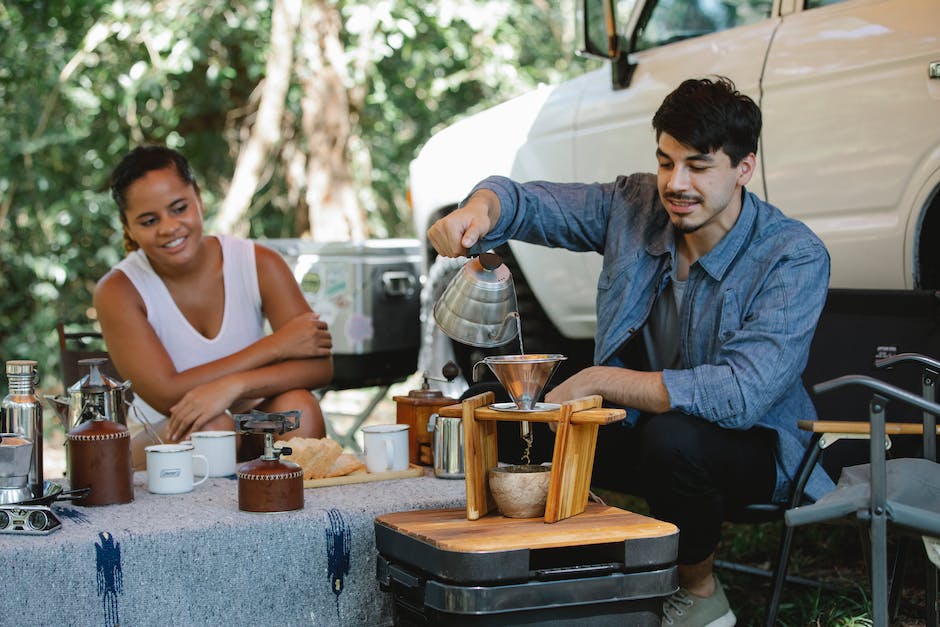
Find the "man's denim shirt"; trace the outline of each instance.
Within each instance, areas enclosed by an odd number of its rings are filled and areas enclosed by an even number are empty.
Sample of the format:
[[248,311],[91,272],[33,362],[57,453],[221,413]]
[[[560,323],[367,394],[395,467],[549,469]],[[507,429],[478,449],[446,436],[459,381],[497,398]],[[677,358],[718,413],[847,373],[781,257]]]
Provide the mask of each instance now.
[[[815,408],[801,381],[815,327],[825,301],[829,278],[829,257],[824,245],[804,224],[784,216],[779,210],[744,190],[742,211],[734,226],[712,250],[692,264],[679,317],[681,370],[662,371],[672,408],[731,429],[769,428],[778,433],[776,501],[785,501],[810,435],[797,429],[797,420],[816,418]],[[658,295],[667,285],[676,251],[674,230],[660,201],[654,174],[637,174],[604,184],[516,183],[504,177],[490,177],[476,186],[496,192],[501,204],[501,216],[491,232],[469,252],[474,255],[513,239],[549,246],[603,253],[603,267],[598,281],[596,307],[595,364],[622,367],[619,355],[626,342],[640,333]],[[806,496],[814,500],[834,488],[833,482],[817,467],[806,486]]]

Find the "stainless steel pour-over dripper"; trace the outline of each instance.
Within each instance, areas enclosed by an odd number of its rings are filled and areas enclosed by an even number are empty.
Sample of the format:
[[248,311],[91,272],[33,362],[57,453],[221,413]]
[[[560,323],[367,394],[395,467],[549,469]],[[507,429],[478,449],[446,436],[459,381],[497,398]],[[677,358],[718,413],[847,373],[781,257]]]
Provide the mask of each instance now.
[[558,354],[527,354],[523,355],[507,355],[489,356],[474,364],[473,377],[476,382],[478,378],[477,374],[479,366],[486,365],[491,370],[519,409],[528,411],[533,410],[545,387],[562,361],[567,360],[565,356]]

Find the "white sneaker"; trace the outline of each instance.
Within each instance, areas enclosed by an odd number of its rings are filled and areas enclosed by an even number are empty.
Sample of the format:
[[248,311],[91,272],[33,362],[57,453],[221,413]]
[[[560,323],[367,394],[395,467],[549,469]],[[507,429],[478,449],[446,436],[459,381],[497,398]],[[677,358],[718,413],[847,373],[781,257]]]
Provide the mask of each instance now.
[[733,627],[736,623],[736,618],[731,609],[723,589],[714,574],[716,587],[713,595],[707,598],[698,596],[685,589],[681,588],[664,601],[662,625],[690,627]]

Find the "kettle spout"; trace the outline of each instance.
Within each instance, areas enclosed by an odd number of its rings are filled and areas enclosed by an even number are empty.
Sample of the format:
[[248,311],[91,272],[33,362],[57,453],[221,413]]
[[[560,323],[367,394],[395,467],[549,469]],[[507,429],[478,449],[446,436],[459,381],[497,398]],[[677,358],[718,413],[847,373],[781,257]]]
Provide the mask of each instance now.
[[[489,338],[499,344],[507,342],[513,338],[516,334],[521,332],[521,319],[517,310],[507,313],[498,329],[489,333]],[[513,322],[515,323],[515,330],[506,328]]]
[[55,412],[59,420],[67,432],[72,427],[69,424],[70,400],[68,397],[61,395],[45,395],[44,397]]

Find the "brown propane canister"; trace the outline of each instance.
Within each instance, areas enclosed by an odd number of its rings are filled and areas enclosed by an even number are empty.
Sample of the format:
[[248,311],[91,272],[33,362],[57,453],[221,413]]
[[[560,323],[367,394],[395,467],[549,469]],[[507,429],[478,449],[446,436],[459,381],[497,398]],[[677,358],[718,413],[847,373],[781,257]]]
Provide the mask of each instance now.
[[408,425],[409,449],[409,463],[419,465],[433,466],[432,441],[432,436],[427,429],[430,416],[435,413],[442,407],[458,403],[456,399],[445,397],[441,391],[424,388],[419,390],[411,390],[407,396],[393,396],[397,407],[396,423]]
[[260,458],[243,464],[237,471],[239,509],[243,511],[256,512],[280,512],[302,509],[304,505],[303,490],[303,470],[298,464],[288,461]]
[[129,503],[134,499],[130,436],[126,427],[117,422],[103,419],[97,419],[84,422],[67,433],[68,459],[68,475],[72,489],[91,488],[86,496],[76,503],[85,506],[93,506]]

